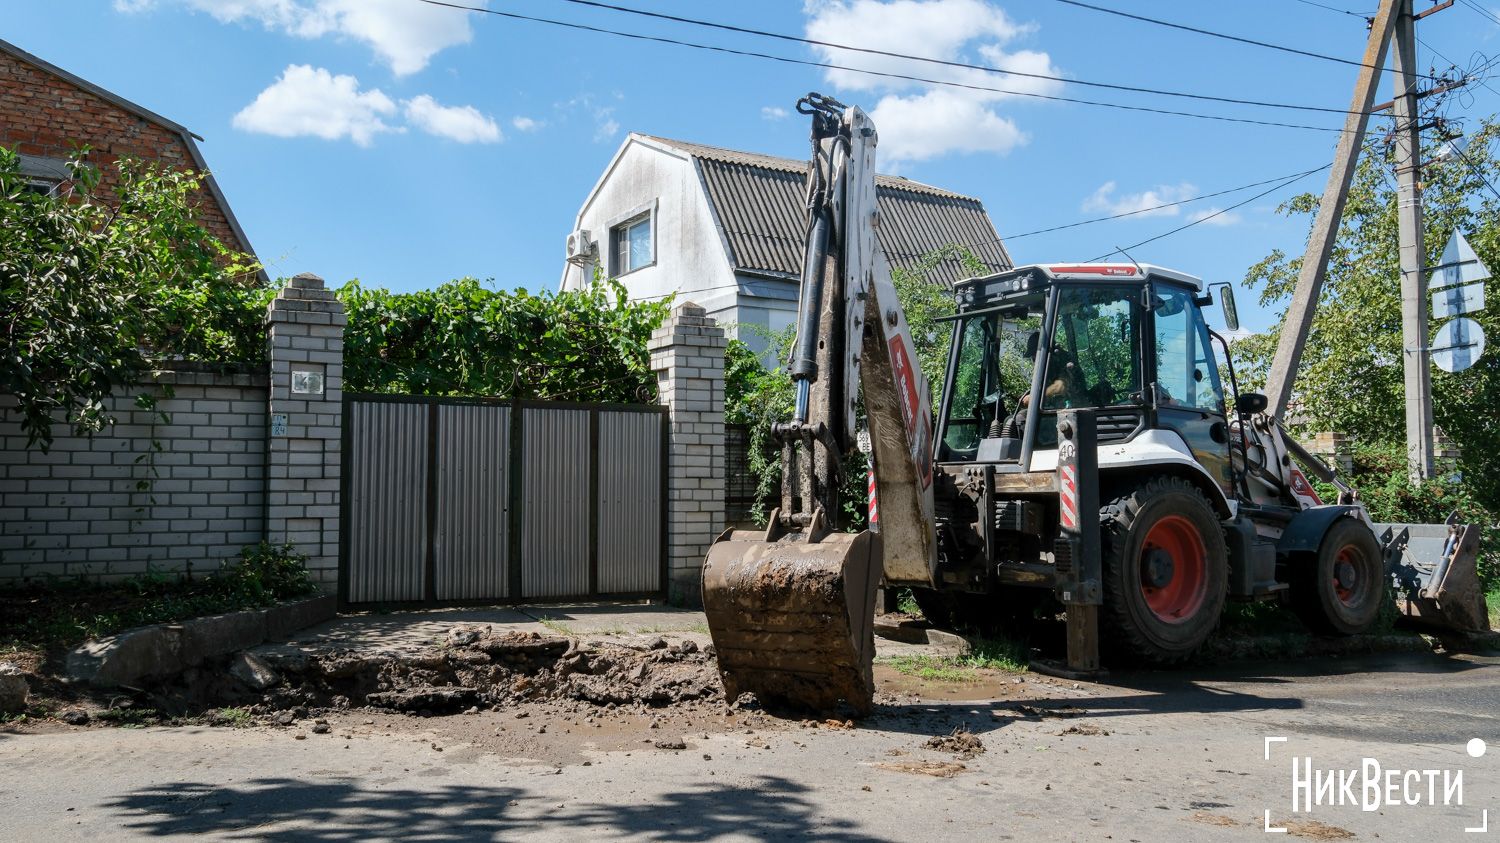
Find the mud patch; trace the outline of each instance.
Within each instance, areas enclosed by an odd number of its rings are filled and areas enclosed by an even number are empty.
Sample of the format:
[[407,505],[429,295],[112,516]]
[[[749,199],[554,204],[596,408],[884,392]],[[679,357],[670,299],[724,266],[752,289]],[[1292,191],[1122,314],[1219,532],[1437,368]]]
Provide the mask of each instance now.
[[871,765],[878,769],[943,778],[949,778],[967,770],[966,765],[956,762],[932,761],[914,761],[877,762]]
[[932,737],[923,745],[927,748],[952,753],[962,758],[968,759],[985,752],[985,747],[981,740],[962,726],[958,726],[949,735]]

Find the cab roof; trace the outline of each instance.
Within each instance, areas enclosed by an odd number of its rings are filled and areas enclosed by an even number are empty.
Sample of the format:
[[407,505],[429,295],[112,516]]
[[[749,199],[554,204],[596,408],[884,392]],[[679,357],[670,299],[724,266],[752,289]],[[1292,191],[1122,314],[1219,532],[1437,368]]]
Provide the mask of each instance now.
[[1201,292],[1205,286],[1200,278],[1174,270],[1150,264],[1118,263],[1056,263],[1052,264],[1031,264],[994,274],[966,279],[958,283],[958,287],[982,282],[1031,276],[1039,274],[1050,280],[1105,281],[1109,280],[1130,281],[1144,281],[1149,276],[1176,281],[1189,285]]

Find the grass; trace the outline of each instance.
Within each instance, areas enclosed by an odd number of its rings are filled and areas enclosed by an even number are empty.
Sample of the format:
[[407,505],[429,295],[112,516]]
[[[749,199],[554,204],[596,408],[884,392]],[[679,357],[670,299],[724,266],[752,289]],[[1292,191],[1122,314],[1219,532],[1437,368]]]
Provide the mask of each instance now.
[[1488,610],[1490,626],[1492,630],[1500,630],[1500,587],[1497,587],[1486,595],[1486,602]]
[[556,634],[564,636],[574,636],[573,630],[567,624],[555,620],[545,619],[540,621],[543,626]]
[[1001,638],[996,639],[981,638],[971,641],[971,650],[964,655],[939,657],[922,655],[896,656],[888,662],[900,673],[928,681],[958,683],[978,682],[984,678],[981,671],[997,671],[1009,673],[1023,673],[1028,671],[1029,651],[1025,644],[1014,640]]
[[898,612],[909,615],[921,615],[922,613],[915,599],[911,589],[907,587],[903,587],[897,590]]
[[227,707],[216,710],[214,720],[225,725],[237,728],[243,728],[253,725],[254,721],[253,715],[246,708]]

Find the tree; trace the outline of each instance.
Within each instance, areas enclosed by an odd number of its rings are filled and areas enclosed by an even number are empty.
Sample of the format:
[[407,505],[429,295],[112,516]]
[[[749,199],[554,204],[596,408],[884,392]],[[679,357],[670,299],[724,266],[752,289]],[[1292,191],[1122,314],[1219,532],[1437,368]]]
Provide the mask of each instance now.
[[[725,409],[727,423],[746,425],[749,430],[748,467],[757,484],[757,501],[762,501],[777,494],[780,487],[780,451],[771,432],[772,425],[789,419],[793,409],[793,383],[783,365],[768,370],[747,344],[731,339],[726,352]],[[957,254],[971,272],[982,272],[982,265],[971,254],[954,246],[931,252],[914,270],[894,269],[891,276],[899,300],[905,312],[920,366],[930,385],[934,407],[938,402],[945,373],[953,323],[940,319],[954,312],[952,292],[926,279],[929,272],[941,262]],[[857,525],[863,521],[867,493],[863,458],[856,453],[845,459],[845,480],[841,493],[844,523]],[[770,359],[781,360],[794,336],[792,328],[782,334],[769,336],[771,348]],[[759,520],[767,515],[758,503],[752,514]]]
[[69,162],[70,182],[56,194],[39,191],[21,174],[19,155],[0,147],[0,314],[0,391],[13,396],[29,446],[50,447],[54,423],[62,422],[81,435],[92,434],[111,422],[110,396],[138,381],[149,369],[167,359],[240,359],[260,352],[252,347],[259,328],[254,306],[258,301],[262,318],[267,293],[253,284],[257,267],[249,257],[228,249],[200,223],[195,202],[201,179],[192,171],[173,171],[126,159],[117,163],[120,179],[111,193],[100,190],[100,173],[79,153]]
[[[1391,149],[1366,152],[1358,164],[1295,386],[1295,415],[1304,427],[1351,433],[1367,444],[1404,442],[1404,403],[1396,190]],[[1464,232],[1480,258],[1491,268],[1500,267],[1500,199],[1489,185],[1500,184],[1500,164],[1490,148],[1500,129],[1492,117],[1471,134],[1465,154],[1436,158],[1437,147],[1426,150],[1423,171],[1426,265],[1433,265],[1453,230]],[[1500,406],[1500,360],[1492,351],[1467,371],[1451,374],[1433,371],[1436,424],[1463,451],[1459,461],[1465,483],[1489,510],[1500,509],[1500,426],[1494,423],[1495,406]],[[1247,271],[1246,284],[1261,291],[1260,302],[1270,310],[1286,309],[1302,261],[1277,250]],[[1280,331],[1280,327],[1234,344],[1244,389],[1263,386]],[[1480,322],[1489,338],[1500,338],[1500,284],[1487,283],[1486,309],[1470,316]],[[1296,196],[1278,209],[1287,215],[1314,215],[1320,198],[1310,193]]]

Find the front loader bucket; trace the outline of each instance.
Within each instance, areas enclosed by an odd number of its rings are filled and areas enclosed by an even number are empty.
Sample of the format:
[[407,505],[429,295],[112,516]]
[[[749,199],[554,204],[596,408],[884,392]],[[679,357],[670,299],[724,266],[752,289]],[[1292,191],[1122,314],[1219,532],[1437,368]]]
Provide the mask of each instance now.
[[860,715],[868,714],[873,705],[874,597],[880,574],[878,536],[869,532],[831,534],[813,543],[799,533],[770,542],[759,532],[737,531],[713,545],[704,563],[702,598],[728,700],[750,691],[765,706],[781,705],[824,712],[832,711],[842,699]]
[[1477,570],[1479,527],[1472,525],[1458,524],[1456,514],[1445,524],[1377,524],[1388,565],[1398,584],[1398,604],[1404,616],[1423,625],[1467,632],[1481,632],[1489,629],[1487,608]]

